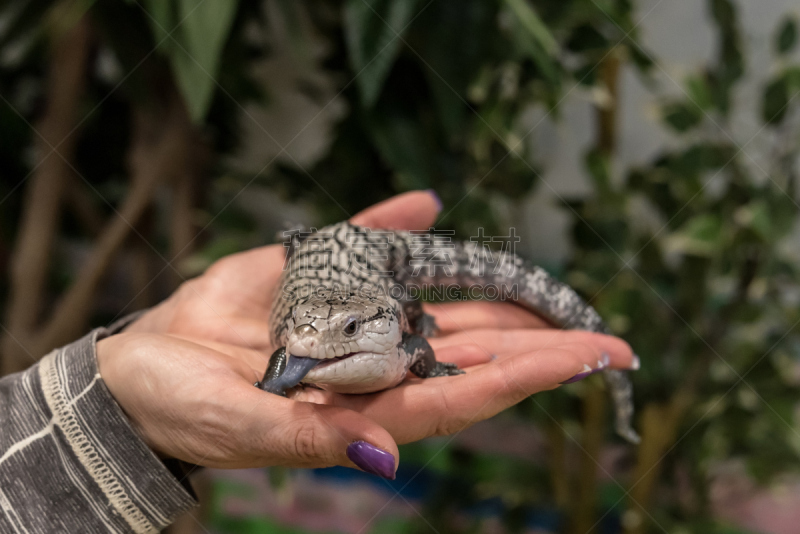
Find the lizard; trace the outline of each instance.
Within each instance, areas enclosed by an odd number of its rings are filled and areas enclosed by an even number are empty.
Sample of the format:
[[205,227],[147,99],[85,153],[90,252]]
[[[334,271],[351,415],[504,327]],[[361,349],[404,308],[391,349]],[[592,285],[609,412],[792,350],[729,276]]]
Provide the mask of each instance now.
[[[509,299],[558,327],[611,334],[597,311],[585,302],[572,288],[512,252],[496,253],[474,241],[456,241],[434,232],[377,231],[343,222],[317,230],[293,232],[270,316],[271,340],[275,347],[263,379],[254,385],[268,392],[285,396],[288,390],[300,384],[346,394],[372,393],[393,387],[403,381],[409,371],[422,379],[463,374],[455,364],[437,361],[427,338],[437,334],[434,318],[423,311],[421,300],[413,297],[411,288],[494,288],[497,295]],[[633,389],[625,371],[604,368],[607,362],[598,362],[615,406],[615,430],[632,444],[640,439],[631,425],[633,413]],[[581,377],[595,371],[585,365]]]

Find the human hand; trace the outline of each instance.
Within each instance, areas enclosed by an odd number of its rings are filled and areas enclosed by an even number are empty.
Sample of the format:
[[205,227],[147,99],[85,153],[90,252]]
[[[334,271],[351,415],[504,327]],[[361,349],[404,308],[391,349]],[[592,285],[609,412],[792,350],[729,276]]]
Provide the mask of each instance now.
[[[155,334],[121,333],[99,340],[96,347],[99,374],[113,396],[146,444],[162,458],[174,458],[200,465],[223,468],[237,468],[282,465],[297,467],[316,467],[336,465],[355,466],[345,455],[348,444],[358,441],[371,443],[391,459],[392,474],[398,450],[391,436],[376,423],[354,411],[343,408],[296,401],[267,393],[253,386],[266,364],[266,356],[258,351],[219,344],[233,349],[225,352],[175,337]],[[245,356],[234,349],[249,352]]]
[[[296,388],[287,399],[253,387],[267,363],[268,355],[262,351],[206,340],[192,341],[162,334],[121,333],[97,342],[98,369],[105,383],[146,443],[159,455],[210,467],[237,468],[282,465],[297,467],[321,467],[339,465],[359,468],[392,479],[398,463],[397,445],[435,435],[450,434],[493,415],[536,392],[553,388],[581,371],[585,364],[595,368],[606,353],[610,367],[629,368],[632,356],[628,345],[616,338],[589,332],[523,329],[519,330],[478,329],[468,333],[448,334],[431,342],[441,359],[455,362],[467,371],[464,375],[427,379],[409,378],[396,388],[368,395],[342,395],[309,388]],[[497,357],[489,356],[483,346],[495,348]],[[354,445],[360,453],[353,456]]]
[[[350,428],[339,435],[353,438],[359,431],[371,433],[366,441],[393,455],[391,466],[396,465],[396,441],[404,443],[432,435],[449,434],[507,408],[531,394],[554,387],[584,370],[584,364],[595,369],[606,353],[611,367],[630,368],[633,356],[627,344],[615,338],[592,333],[549,329],[544,321],[508,302],[464,302],[426,305],[426,311],[434,316],[443,336],[431,341],[441,361],[452,361],[469,370],[465,376],[420,380],[411,377],[396,389],[371,395],[343,396],[310,389],[297,390],[292,400],[263,399],[278,418],[293,413],[293,402],[303,400],[333,408],[342,408],[361,417],[349,419]],[[126,329],[131,333],[164,333],[187,338],[214,351],[214,361],[220,365],[237,363],[236,374],[243,377],[241,362],[246,362],[253,374],[245,381],[247,402],[254,401],[252,383],[261,378],[271,351],[268,320],[272,299],[283,265],[284,248],[278,244],[229,256],[215,263],[205,274],[184,284],[175,294]],[[356,224],[377,228],[425,229],[432,225],[440,207],[437,198],[426,191],[400,195],[366,210],[350,220]],[[184,439],[211,447],[208,458],[230,467],[249,465],[258,458],[266,463],[266,456],[256,456],[237,447],[227,449],[227,456],[220,456],[212,436],[191,439],[191,427],[186,427]],[[214,409],[232,412],[220,420],[219,428],[226,428],[216,438],[246,431],[231,426],[239,408],[225,404],[236,399],[228,391],[218,399],[192,382],[192,390],[203,397],[210,414]],[[340,440],[338,452],[329,451],[330,441],[317,442],[313,453],[299,456],[319,462],[353,465],[341,455],[350,442]],[[197,463],[197,449],[176,449],[179,458]],[[308,405],[300,407],[303,422],[311,419]],[[175,448],[162,440],[156,444],[157,450]],[[373,424],[390,431],[389,440]],[[289,457],[283,454],[274,461],[287,462]],[[214,382],[212,378],[200,378],[197,383]],[[161,436],[175,432],[167,428]],[[170,402],[181,405],[179,397]],[[499,357],[490,362],[490,353]],[[156,411],[161,401],[150,407]]]

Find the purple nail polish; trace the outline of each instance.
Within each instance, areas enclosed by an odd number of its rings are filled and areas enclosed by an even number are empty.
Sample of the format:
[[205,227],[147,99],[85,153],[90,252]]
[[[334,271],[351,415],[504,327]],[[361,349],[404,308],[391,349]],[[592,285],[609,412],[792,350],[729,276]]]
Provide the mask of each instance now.
[[585,364],[580,372],[569,379],[560,384],[570,384],[581,380],[603,369],[593,369],[586,364]]
[[357,441],[352,443],[347,447],[346,454],[349,459],[360,468],[366,472],[380,476],[386,479],[395,480],[395,459],[391,454],[372,445],[364,441]]
[[497,354],[491,354],[490,357],[490,361],[493,361],[497,360],[498,356]]
[[440,198],[436,192],[436,191],[432,189],[428,189],[427,191],[432,197],[436,203],[438,212],[439,211],[441,211],[443,207],[443,204]]
[[569,384],[580,381],[593,374],[594,372],[595,371],[591,371],[587,372],[582,372],[575,375],[571,378],[560,383],[563,384]]

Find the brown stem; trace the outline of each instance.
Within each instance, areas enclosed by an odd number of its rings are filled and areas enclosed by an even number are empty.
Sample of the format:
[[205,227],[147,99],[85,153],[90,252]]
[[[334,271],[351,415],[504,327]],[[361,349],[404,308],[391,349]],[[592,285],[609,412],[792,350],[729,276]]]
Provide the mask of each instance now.
[[171,208],[170,241],[170,252],[169,259],[172,263],[170,274],[172,278],[172,284],[175,288],[184,281],[184,277],[180,274],[181,260],[190,255],[195,246],[197,230],[193,216],[201,181],[209,160],[209,146],[198,136],[193,137],[192,156],[183,170],[176,178],[173,187],[173,202]]
[[191,126],[182,103],[175,99],[171,105],[164,124],[164,118],[150,113],[138,120],[132,148],[132,185],[128,194],[98,239],[89,258],[80,271],[75,282],[69,289],[56,308],[51,320],[43,330],[37,347],[41,353],[69,341],[78,335],[85,329],[95,291],[110,263],[150,203],[157,185],[172,179],[181,172],[189,157]]
[[142,216],[137,228],[138,235],[130,236],[128,240],[131,257],[130,268],[131,277],[130,282],[131,295],[133,295],[132,310],[139,310],[147,308],[155,304],[157,300],[156,281],[157,273],[154,267],[154,253],[145,241],[151,238],[154,234],[154,210],[152,204]]
[[70,182],[68,187],[65,188],[65,203],[86,234],[93,238],[99,234],[105,223],[105,219],[103,215],[92,198],[92,194],[88,192],[84,183],[78,177],[73,177]]
[[[580,464],[577,499],[573,516],[572,531],[581,534],[587,534],[592,531],[596,521],[597,495],[597,462],[604,442],[606,397],[605,392],[600,388],[590,385],[587,393],[582,401],[584,417],[582,446],[584,451]],[[616,142],[616,124],[618,108],[618,80],[621,61],[619,50],[613,49],[605,57],[599,67],[600,79],[607,91],[608,99],[596,108],[596,149],[608,158],[612,158]]]
[[605,155],[612,155],[616,146],[618,103],[619,99],[618,88],[619,71],[621,64],[620,53],[618,49],[612,49],[599,66],[600,80],[607,90],[608,100],[596,108],[597,117],[596,124],[596,147]]
[[574,514],[572,531],[577,534],[588,534],[594,531],[593,526],[596,522],[597,498],[598,463],[604,439],[605,432],[606,390],[591,383],[583,400],[584,419],[582,443],[583,450],[580,463],[578,491],[577,501]]
[[549,458],[551,481],[553,492],[555,502],[559,509],[567,513],[571,513],[570,506],[571,502],[570,498],[569,475],[567,468],[566,445],[565,434],[561,420],[557,420],[547,427],[547,431],[549,446]]
[[642,441],[638,450],[638,456],[633,479],[635,483],[629,494],[629,510],[626,514],[625,534],[644,534],[648,516],[643,511],[649,509],[653,492],[662,472],[662,459],[669,449],[675,442],[680,425],[694,398],[687,390],[683,389],[674,395],[670,402],[665,404],[650,404],[645,407],[640,418]]
[[32,332],[38,323],[43,304],[51,257],[60,220],[61,199],[65,185],[73,177],[70,163],[73,159],[76,140],[71,134],[77,122],[77,112],[86,81],[85,76],[91,40],[88,20],[84,17],[66,31],[54,32],[51,44],[51,55],[47,85],[47,105],[45,113],[35,128],[39,136],[36,143],[39,162],[26,189],[19,230],[13,252],[10,273],[10,293],[6,316],[7,331],[2,338],[3,363],[2,369],[5,373],[24,368],[33,363],[29,354],[37,355],[33,345]]

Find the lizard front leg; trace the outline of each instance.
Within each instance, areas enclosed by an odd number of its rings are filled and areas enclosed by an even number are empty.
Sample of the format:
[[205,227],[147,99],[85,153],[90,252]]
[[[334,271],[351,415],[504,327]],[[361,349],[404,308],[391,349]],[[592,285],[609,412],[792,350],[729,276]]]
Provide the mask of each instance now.
[[417,376],[422,378],[426,378],[464,374],[464,371],[458,368],[455,363],[439,362],[435,359],[434,351],[426,339],[419,335],[404,333],[400,349],[413,363],[408,369]]
[[427,338],[438,336],[439,330],[434,317],[424,312],[422,302],[418,300],[411,300],[403,302],[403,309],[413,332]]

